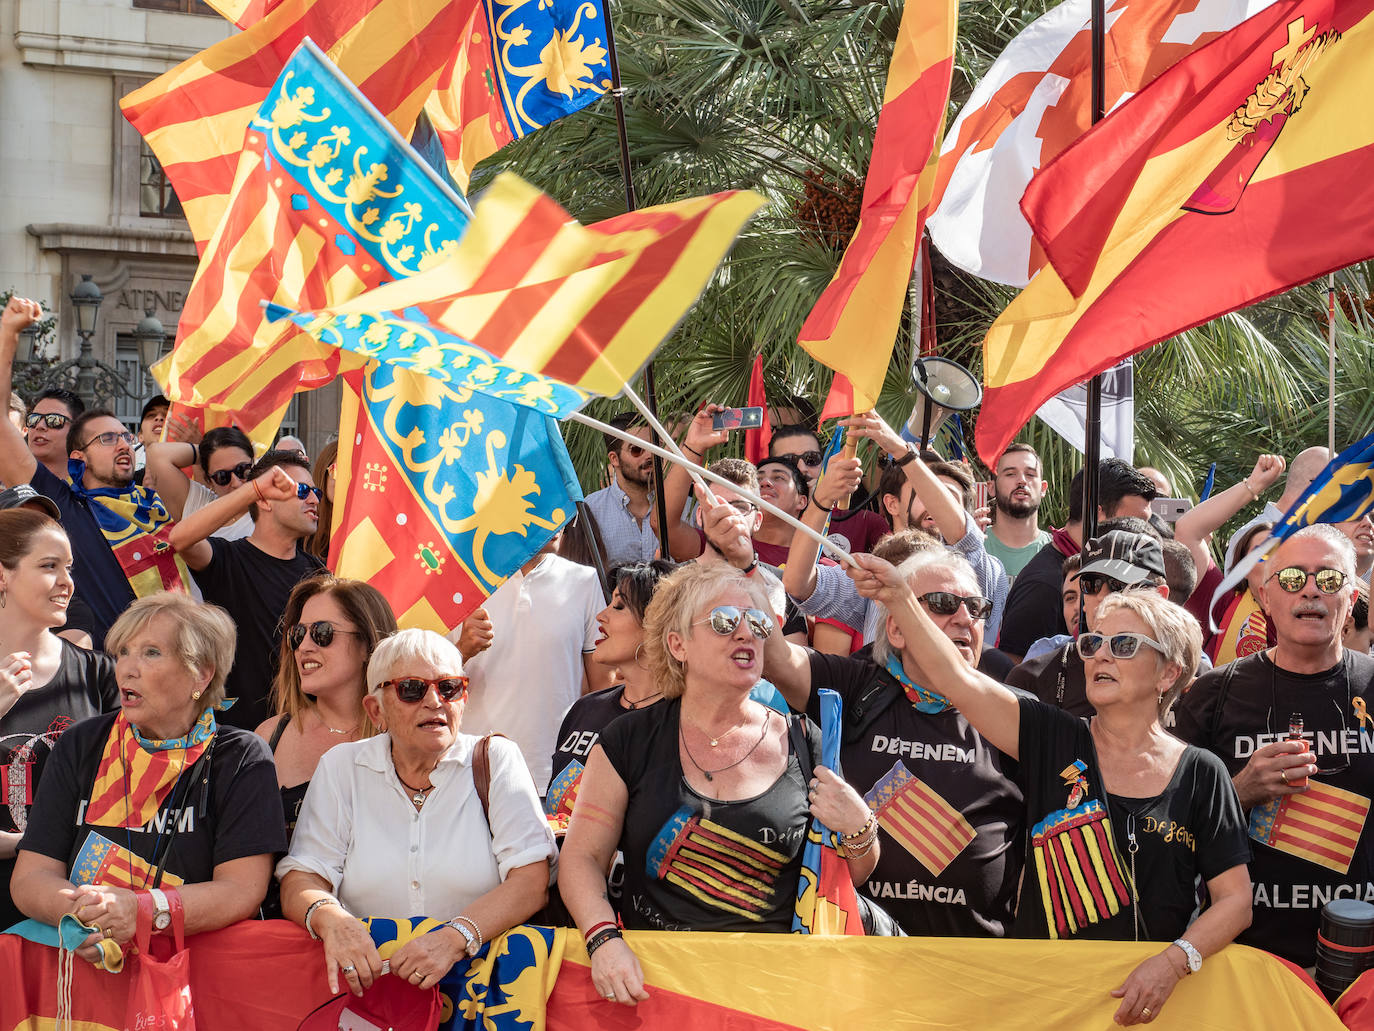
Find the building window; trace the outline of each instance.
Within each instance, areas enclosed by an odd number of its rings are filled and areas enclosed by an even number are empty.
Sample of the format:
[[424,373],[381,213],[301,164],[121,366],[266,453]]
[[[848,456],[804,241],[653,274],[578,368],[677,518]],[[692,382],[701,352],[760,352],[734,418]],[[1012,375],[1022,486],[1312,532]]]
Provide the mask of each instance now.
[[114,366],[121,379],[134,396],[122,393],[113,398],[114,415],[137,434],[142,406],[150,398],[158,393],[160,388],[144,371],[139,356],[136,338],[131,334],[120,333],[116,337],[116,348]]
[[202,0],[133,0],[133,8],[141,9],[217,16],[215,11]]
[[183,217],[182,207],[159,161],[146,141],[141,141],[140,164],[140,215],[148,217],[179,219]]

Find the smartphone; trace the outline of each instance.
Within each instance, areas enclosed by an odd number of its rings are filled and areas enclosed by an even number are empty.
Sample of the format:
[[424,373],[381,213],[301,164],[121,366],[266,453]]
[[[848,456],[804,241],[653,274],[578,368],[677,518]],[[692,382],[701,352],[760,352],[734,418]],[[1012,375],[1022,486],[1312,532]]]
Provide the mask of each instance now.
[[1156,498],[1150,502],[1152,512],[1166,522],[1174,522],[1193,507],[1192,503],[1189,499],[1175,498]]
[[717,431],[761,428],[763,420],[764,408],[756,406],[741,408],[728,408],[715,413],[713,417],[713,429]]

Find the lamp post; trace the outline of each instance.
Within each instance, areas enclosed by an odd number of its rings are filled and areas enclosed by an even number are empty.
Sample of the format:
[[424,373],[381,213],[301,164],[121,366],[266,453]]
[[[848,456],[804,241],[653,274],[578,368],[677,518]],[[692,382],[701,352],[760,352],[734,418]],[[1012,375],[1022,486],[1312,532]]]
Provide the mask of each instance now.
[[27,366],[35,360],[39,330],[37,323],[31,323],[19,332],[19,345],[17,349],[15,360],[16,366],[21,368]]
[[147,306],[144,310],[144,317],[137,325],[133,333],[145,377],[145,393],[153,383],[151,368],[161,357],[167,334],[160,320],[155,317],[155,307]]
[[95,332],[99,309],[104,297],[90,274],[82,274],[82,279],[70,296],[76,319],[76,330],[80,340],[80,350],[77,360],[76,394],[90,407],[94,407],[96,402],[96,382],[98,365],[93,353],[91,339]]

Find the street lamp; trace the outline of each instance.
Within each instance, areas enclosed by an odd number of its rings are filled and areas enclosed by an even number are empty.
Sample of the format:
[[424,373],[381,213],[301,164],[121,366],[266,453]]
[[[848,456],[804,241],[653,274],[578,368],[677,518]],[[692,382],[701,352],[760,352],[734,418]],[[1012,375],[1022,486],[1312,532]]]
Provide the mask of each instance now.
[[138,351],[140,362],[144,370],[146,383],[152,383],[151,367],[161,358],[167,334],[160,320],[155,317],[155,307],[149,306],[144,308],[145,316],[137,325],[133,333]]
[[80,338],[80,350],[76,363],[77,371],[76,392],[89,407],[95,407],[97,364],[93,354],[91,339],[95,331],[99,309],[103,296],[91,275],[82,273],[81,281],[69,297],[75,313],[77,334]]
[[16,354],[16,366],[22,368],[27,366],[34,361],[37,348],[37,339],[39,335],[38,322],[33,322],[19,332],[19,343]]

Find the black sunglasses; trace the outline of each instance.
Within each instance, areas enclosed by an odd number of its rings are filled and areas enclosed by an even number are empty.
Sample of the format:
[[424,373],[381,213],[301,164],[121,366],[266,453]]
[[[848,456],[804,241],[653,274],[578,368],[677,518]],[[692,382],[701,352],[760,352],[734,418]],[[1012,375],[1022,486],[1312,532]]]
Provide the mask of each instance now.
[[31,413],[26,416],[26,427],[31,428],[37,427],[41,421],[47,428],[56,430],[71,422],[73,418],[60,413]]
[[820,466],[823,457],[820,451],[814,450],[811,450],[799,453],[781,454],[773,457],[795,460],[797,463],[812,466]]
[[287,639],[293,651],[298,649],[303,643],[308,631],[312,641],[320,648],[327,648],[331,645],[336,633],[350,634],[356,636],[362,636],[361,632],[335,627],[331,622],[321,620],[308,625],[298,623],[287,629]]
[[1294,565],[1279,570],[1269,578],[1278,581],[1279,586],[1287,593],[1298,593],[1304,589],[1309,577],[1313,578],[1317,589],[1324,594],[1335,594],[1345,585],[1347,578],[1343,571],[1331,568],[1324,568],[1310,572]]
[[395,689],[398,700],[408,704],[416,704],[426,697],[431,686],[437,690],[442,700],[449,701],[460,695],[466,696],[469,685],[469,676],[457,676],[432,679],[412,677],[387,681],[378,686],[382,688],[391,687]]
[[1086,593],[1094,595],[1099,594],[1104,586],[1112,593],[1117,593],[1127,590],[1131,585],[1111,577],[1102,574],[1086,573],[1079,576],[1078,581],[1082,590]]
[[992,611],[993,603],[989,600],[980,596],[959,596],[949,592],[936,591],[924,594],[918,597],[934,614],[945,616],[953,615],[962,603],[970,615],[975,620],[986,619]]
[[237,478],[242,481],[247,481],[251,473],[253,466],[253,462],[243,462],[230,468],[219,470],[208,474],[208,480],[221,487],[228,486],[232,478]]

